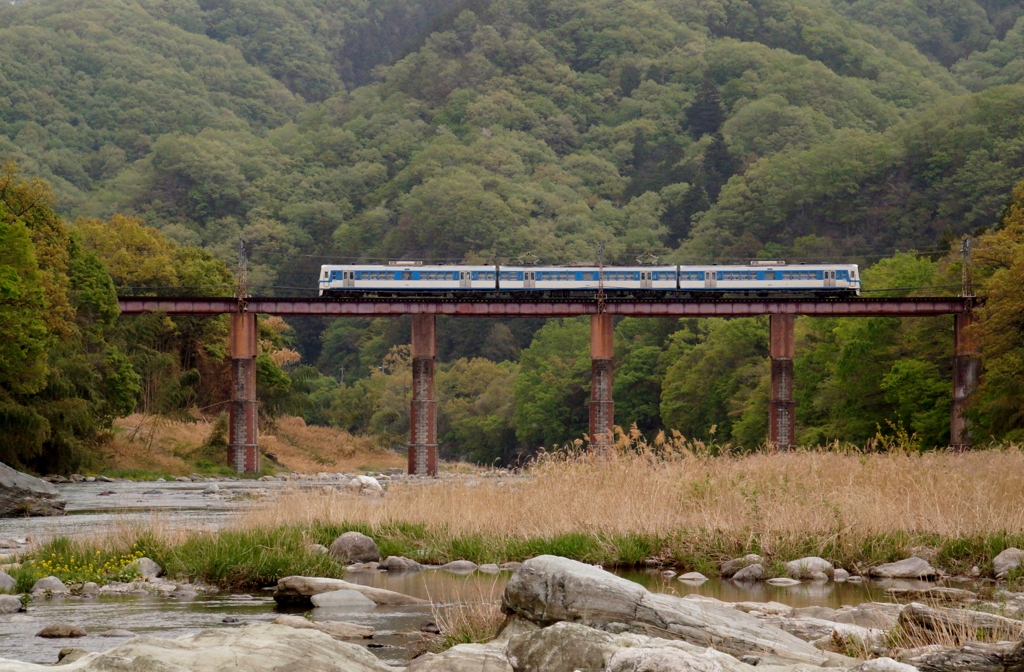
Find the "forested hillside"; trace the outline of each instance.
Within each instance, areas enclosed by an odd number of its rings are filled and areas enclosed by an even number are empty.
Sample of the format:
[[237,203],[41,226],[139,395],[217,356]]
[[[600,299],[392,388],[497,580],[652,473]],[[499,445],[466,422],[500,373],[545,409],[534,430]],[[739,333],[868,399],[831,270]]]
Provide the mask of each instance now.
[[[958,269],[944,254],[963,236],[999,227],[1024,166],[1024,3],[992,0],[493,0],[224,0],[25,0],[0,8],[0,155],[53,185],[55,212],[80,223],[83,240],[111,270],[121,292],[139,286],[194,291],[231,284],[226,269],[212,275],[118,272],[112,254],[128,235],[156,236],[171,259],[198,253],[230,264],[239,236],[249,243],[254,290],[284,294],[310,287],[319,263],[400,258],[487,262],[533,254],[545,262],[592,260],[600,243],[613,264],[650,252],[669,262],[721,262],[762,258],[861,262],[869,287],[953,291]],[[588,380],[582,323],[484,322],[442,324],[442,424],[449,450],[483,460],[506,459],[544,443],[568,440],[584,428]],[[942,444],[947,418],[950,330],[944,322],[807,322],[801,323],[797,369],[801,439],[865,441],[904,428],[926,445]],[[767,394],[766,326],[759,322],[625,322],[618,325],[617,418],[647,431],[672,430],[752,446],[763,440]],[[399,438],[407,420],[403,321],[304,321],[278,326],[273,345],[295,353],[265,369],[269,407],[303,413],[308,419]],[[177,386],[136,394],[136,403],[171,409],[218,399],[211,373],[183,354],[169,370],[139,360],[140,327],[125,327],[136,376]],[[978,421],[993,437],[1008,437],[1024,420],[978,412]],[[212,335],[205,350],[201,361],[218,362]]]

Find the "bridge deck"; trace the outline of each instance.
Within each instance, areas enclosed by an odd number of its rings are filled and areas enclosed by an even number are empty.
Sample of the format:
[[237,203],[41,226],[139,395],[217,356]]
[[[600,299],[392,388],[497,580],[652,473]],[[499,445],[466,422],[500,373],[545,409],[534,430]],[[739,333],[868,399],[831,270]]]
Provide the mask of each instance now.
[[[597,314],[600,306],[593,300],[496,300],[455,298],[447,299],[413,298],[389,299],[358,298],[354,299],[250,297],[241,307],[237,299],[225,297],[122,297],[119,301],[122,313],[131,314],[158,312],[173,314],[206,315],[246,312],[280,315],[339,316],[365,317],[413,314],[430,314],[463,317],[514,317],[533,318],[564,317]],[[765,298],[615,299],[605,300],[604,312],[615,315],[643,317],[735,317],[782,314],[846,317],[921,316],[964,313],[969,311],[972,299],[959,297],[851,298],[818,299],[800,298]]]

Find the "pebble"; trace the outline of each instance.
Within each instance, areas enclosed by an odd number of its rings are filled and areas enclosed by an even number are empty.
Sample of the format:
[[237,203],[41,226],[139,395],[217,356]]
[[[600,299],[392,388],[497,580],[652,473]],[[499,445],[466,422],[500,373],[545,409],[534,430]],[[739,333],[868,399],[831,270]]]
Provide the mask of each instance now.
[[786,577],[779,577],[775,578],[769,579],[765,582],[774,586],[781,586],[785,587],[799,585],[801,582],[798,580]]

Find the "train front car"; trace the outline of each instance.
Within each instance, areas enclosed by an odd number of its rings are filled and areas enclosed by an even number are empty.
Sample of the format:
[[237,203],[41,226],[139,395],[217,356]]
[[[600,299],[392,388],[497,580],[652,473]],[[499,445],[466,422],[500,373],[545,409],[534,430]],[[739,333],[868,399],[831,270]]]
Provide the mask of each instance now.
[[438,296],[470,291],[493,291],[496,287],[496,268],[492,266],[459,266],[429,265],[396,262],[388,265],[354,265],[322,266],[319,282],[320,295],[339,297],[362,295],[380,296],[397,295],[407,296],[414,295]]
[[775,295],[836,296],[860,293],[860,281],[858,267],[854,265],[804,264],[789,266],[776,262],[756,262],[746,266],[680,267],[680,287],[684,289],[719,292],[730,295],[770,296]]

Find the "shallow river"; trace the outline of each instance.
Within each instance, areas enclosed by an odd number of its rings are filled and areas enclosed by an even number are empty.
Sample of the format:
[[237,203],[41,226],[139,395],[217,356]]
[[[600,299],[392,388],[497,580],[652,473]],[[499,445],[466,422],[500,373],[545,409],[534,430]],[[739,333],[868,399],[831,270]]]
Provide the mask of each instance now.
[[[178,637],[211,627],[236,627],[240,624],[273,620],[280,612],[267,592],[251,595],[205,594],[184,600],[148,595],[111,596],[38,600],[27,613],[0,617],[0,657],[53,664],[60,649],[71,646],[97,651],[114,647],[125,639],[102,637],[97,633],[121,628],[140,634]],[[116,483],[63,484],[60,488],[68,499],[68,515],[61,518],[0,519],[0,537],[28,535],[41,540],[53,535],[83,536],[127,522],[144,525],[156,513],[163,525],[216,529],[249,500],[236,498],[241,493],[297,486],[291,482],[219,482],[220,493],[203,495],[210,483]],[[653,591],[682,595],[697,593],[729,601],[776,601],[796,606],[838,606],[885,599],[883,586],[875,583],[851,584],[804,584],[787,588],[759,584],[745,585],[713,579],[696,588],[655,572],[617,572]],[[428,599],[436,603],[499,598],[509,573],[457,575],[438,570],[430,570],[418,573],[396,574],[381,572],[350,573],[346,579]],[[429,607],[379,607],[365,611],[312,610],[313,620],[339,620],[368,625],[380,631],[415,632],[433,616]],[[409,637],[379,635],[365,642],[375,654],[388,661],[407,660],[414,643]],[[72,640],[46,640],[33,636],[46,625],[58,622],[74,623],[83,627],[90,636]]]

